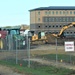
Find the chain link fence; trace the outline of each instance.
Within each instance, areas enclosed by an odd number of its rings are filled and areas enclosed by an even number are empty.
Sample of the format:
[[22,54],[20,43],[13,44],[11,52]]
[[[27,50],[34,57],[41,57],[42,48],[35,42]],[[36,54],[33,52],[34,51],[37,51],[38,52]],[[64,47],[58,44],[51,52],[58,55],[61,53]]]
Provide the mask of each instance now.
[[[33,59],[37,59],[34,61],[39,61],[37,62],[41,61],[39,62],[44,61],[41,63],[45,63],[46,62],[48,64],[47,62],[50,62],[48,63],[55,65],[53,64],[58,65],[62,64],[60,65],[65,64],[75,65],[75,50],[73,51],[70,50],[72,49],[68,49],[71,51],[65,51],[65,42],[73,42],[75,43],[75,41],[73,38],[65,38],[59,39],[61,38],[55,38],[52,43],[52,40],[51,43],[42,45],[39,45],[39,44],[35,47],[37,48],[31,49],[31,58]],[[71,45],[73,44],[70,44],[68,43],[69,47],[68,45],[68,48],[71,48],[75,47],[75,45],[74,43],[74,46]]]
[[[6,38],[2,39],[0,39],[0,60],[2,60],[15,63],[18,64],[22,63],[23,61],[27,61],[28,59],[28,66],[30,67],[31,60],[32,61],[39,62],[43,63],[48,62],[51,64],[53,63],[56,64],[62,63],[75,65],[75,51],[70,51],[66,52],[65,49],[65,45],[64,43],[68,41],[70,42],[73,41],[75,42],[74,39],[68,39],[62,38],[64,39],[59,39],[55,38],[53,42],[52,44],[52,42],[49,44],[42,44],[36,43],[38,44],[33,44],[30,42],[30,38],[28,38],[28,36],[11,35],[10,35],[9,34]],[[47,64],[49,63],[45,63]]]
[[14,34],[16,35],[8,35],[4,38],[1,38],[0,41],[0,60],[2,60],[15,63],[17,64],[22,62],[20,61],[23,61],[23,59],[28,59],[27,51],[28,47],[27,49],[28,42],[27,41],[27,36],[22,36],[18,35]]

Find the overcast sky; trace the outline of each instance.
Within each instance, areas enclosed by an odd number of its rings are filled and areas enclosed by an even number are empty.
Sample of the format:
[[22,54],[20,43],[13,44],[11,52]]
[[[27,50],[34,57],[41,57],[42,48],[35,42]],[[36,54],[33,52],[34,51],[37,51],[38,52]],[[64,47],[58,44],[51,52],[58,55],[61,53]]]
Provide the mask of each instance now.
[[18,25],[25,24],[29,25],[30,23],[30,17],[29,10],[32,9],[40,7],[56,6],[75,6],[75,0],[0,0],[0,27],[3,26],[13,26]]

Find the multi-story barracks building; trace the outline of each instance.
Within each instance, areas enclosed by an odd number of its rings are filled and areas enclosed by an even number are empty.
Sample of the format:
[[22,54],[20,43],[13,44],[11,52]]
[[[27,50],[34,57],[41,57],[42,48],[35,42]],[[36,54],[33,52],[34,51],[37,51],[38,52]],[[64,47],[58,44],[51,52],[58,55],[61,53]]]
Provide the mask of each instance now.
[[[52,6],[48,7],[41,7],[29,10],[30,12],[30,30],[34,31],[37,35],[40,31],[41,32],[56,33],[59,33],[62,27],[69,24],[70,23],[75,22],[75,6]],[[75,28],[73,27],[70,28],[64,31],[64,34],[67,35],[73,35],[74,37],[75,32]]]

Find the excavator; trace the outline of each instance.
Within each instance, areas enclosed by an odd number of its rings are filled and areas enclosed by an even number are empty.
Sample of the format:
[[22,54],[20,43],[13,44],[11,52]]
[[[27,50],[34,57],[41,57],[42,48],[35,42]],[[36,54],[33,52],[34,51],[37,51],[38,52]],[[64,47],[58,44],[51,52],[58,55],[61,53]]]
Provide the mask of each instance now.
[[41,40],[45,42],[46,43],[50,42],[54,40],[53,38],[63,38],[65,36],[63,34],[65,30],[73,26],[75,27],[75,22],[71,22],[73,23],[69,23],[69,24],[64,26],[64,28],[63,26],[58,34],[53,33],[47,34],[46,33],[43,39],[39,39],[38,36],[39,35],[36,35],[32,36],[32,41],[37,41]]
[[46,37],[46,43],[55,43],[55,41],[56,37],[59,41],[59,43],[62,43],[61,39],[62,41],[64,37],[65,40],[66,38],[64,35],[64,31],[73,26],[75,27],[75,22],[71,22],[73,23],[69,23],[68,25],[63,26],[58,34],[52,33],[54,34],[47,34]]
[[75,22],[71,22],[73,23],[69,23],[69,24],[64,26],[60,31],[59,34],[51,34],[55,37],[61,38],[63,35],[62,35],[65,30],[73,26],[75,27]]

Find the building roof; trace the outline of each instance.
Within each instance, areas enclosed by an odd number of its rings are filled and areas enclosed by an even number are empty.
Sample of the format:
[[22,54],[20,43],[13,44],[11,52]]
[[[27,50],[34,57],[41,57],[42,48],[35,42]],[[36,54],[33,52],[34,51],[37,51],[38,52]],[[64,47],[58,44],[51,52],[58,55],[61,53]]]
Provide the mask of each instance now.
[[42,10],[75,10],[75,6],[50,6],[48,7],[41,7],[29,10],[29,11]]

